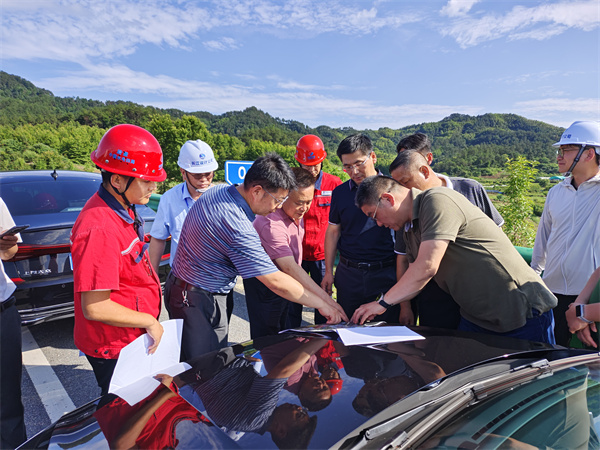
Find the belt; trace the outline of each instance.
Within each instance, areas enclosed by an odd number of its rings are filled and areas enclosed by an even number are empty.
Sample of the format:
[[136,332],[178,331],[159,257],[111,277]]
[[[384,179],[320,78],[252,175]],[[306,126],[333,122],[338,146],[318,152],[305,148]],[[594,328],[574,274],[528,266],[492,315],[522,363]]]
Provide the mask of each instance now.
[[9,299],[1,303],[1,310],[2,312],[14,305],[15,305],[16,301],[16,300],[15,296],[11,296]]
[[350,267],[365,270],[374,270],[381,269],[387,267],[394,266],[396,261],[392,257],[392,259],[382,261],[374,262],[355,262],[347,259],[340,255],[340,262]]
[[193,285],[186,282],[185,281],[178,278],[174,275],[170,275],[173,279],[173,284],[181,288],[186,291],[193,292],[195,291],[202,292],[212,295],[228,295],[226,294],[220,293],[210,292],[204,289]]

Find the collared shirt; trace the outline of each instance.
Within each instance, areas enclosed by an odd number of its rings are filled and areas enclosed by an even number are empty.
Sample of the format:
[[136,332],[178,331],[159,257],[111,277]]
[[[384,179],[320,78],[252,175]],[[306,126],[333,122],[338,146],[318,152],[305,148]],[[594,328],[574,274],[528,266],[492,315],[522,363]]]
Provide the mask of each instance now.
[[[0,279],[0,302],[3,302],[9,299],[17,287],[4,270],[4,265],[0,262],[0,268],[1,272]],[[6,230],[16,225],[5,203],[1,197],[0,199],[0,231]],[[18,234],[18,242],[23,242]]]
[[[471,179],[458,177],[449,177],[445,175],[436,173],[437,176],[445,181],[445,187],[449,188],[465,196],[469,201],[480,209],[500,227],[504,224],[504,219],[494,206],[482,185],[476,181]],[[396,235],[395,250],[396,254],[402,255],[406,255],[406,246],[400,232]]]
[[235,186],[219,185],[210,189],[200,197],[189,211],[181,232],[180,241],[173,263],[172,270],[175,276],[188,283],[214,293],[227,293],[234,287],[236,276],[240,275],[245,279],[275,273],[277,269],[263,248],[259,237],[252,223],[255,217],[250,207],[238,191]]
[[567,295],[578,295],[595,269],[600,266],[600,175],[597,175],[582,183],[576,190],[572,184],[572,177],[568,177],[549,190],[542,215],[539,223],[532,256],[531,267],[538,273],[544,271],[543,280],[553,293]]
[[170,189],[162,195],[153,225],[150,234],[155,239],[165,240],[171,235],[170,259],[169,263],[172,267],[174,259],[184,221],[189,211],[195,202],[192,198],[185,182],[183,182]]
[[277,406],[280,393],[288,378],[270,379],[262,376],[257,373],[250,362],[242,358],[238,358],[230,364],[208,380],[196,386],[195,390],[206,409],[207,414],[216,425],[237,431],[252,432],[263,434],[267,429],[274,411]]
[[101,290],[110,290],[110,300],[135,311],[147,313],[157,318],[160,312],[161,298],[160,282],[150,263],[143,237],[143,222],[139,226],[136,232],[136,221],[131,210],[125,210],[121,204],[101,186],[98,192],[90,198],[78,216],[71,233],[71,252],[73,261],[75,322],[74,333],[75,345],[84,353],[93,357],[111,359],[117,358],[120,350],[145,332],[143,328],[118,327],[86,319],[83,314],[81,302],[82,292]]
[[409,263],[414,262],[418,256],[421,243],[430,240],[448,240],[449,244],[434,278],[436,282],[445,292],[449,293],[460,307],[462,317],[484,328],[496,332],[507,332],[525,325],[526,319],[532,317],[532,308],[542,313],[556,306],[557,300],[546,287],[540,278],[527,264],[501,229],[486,217],[481,210],[469,202],[463,195],[444,187],[437,187],[423,191],[412,189],[413,204],[412,227],[404,233]]
[[342,257],[355,262],[379,262],[394,258],[394,242],[391,230],[378,226],[376,222],[367,217],[355,204],[355,199],[358,186],[351,179],[334,189],[332,196],[332,203],[329,218],[329,223],[340,226],[340,236],[337,247]]
[[504,225],[504,220],[493,204],[483,186],[475,180],[459,177],[451,177],[441,174],[435,174],[446,182],[446,187],[452,189],[466,197],[470,202],[479,208],[499,226]]
[[263,246],[270,258],[273,260],[283,257],[292,256],[298,265],[302,265],[302,242],[304,235],[304,224],[302,218],[298,224],[293,220],[284,212],[283,208],[280,208],[266,216],[258,216],[254,221],[254,226],[260,237]]

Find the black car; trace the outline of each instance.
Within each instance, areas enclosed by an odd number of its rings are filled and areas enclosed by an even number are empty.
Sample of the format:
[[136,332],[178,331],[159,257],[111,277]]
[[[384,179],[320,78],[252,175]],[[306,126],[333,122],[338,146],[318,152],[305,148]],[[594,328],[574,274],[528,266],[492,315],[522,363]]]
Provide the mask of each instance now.
[[106,396],[63,416],[60,420],[25,443],[23,448],[176,448],[213,449],[251,448],[258,449],[281,448],[389,449],[396,448],[600,448],[600,354],[514,339],[421,327],[410,327],[426,339],[365,346],[344,346],[335,334],[285,333],[231,346],[189,361],[190,369],[174,378],[159,376],[162,383],[145,399],[133,406],[113,395]]
[[[30,225],[27,229],[21,233],[22,242],[15,257],[9,261],[3,261],[5,271],[18,287],[15,293],[18,308],[24,326],[73,316],[73,271],[70,253],[70,233],[79,213],[89,198],[97,191],[101,181],[101,175],[94,172],[37,170],[28,171],[0,172],[0,194],[17,225]],[[147,206],[138,206],[137,211],[146,222],[145,233],[149,232],[156,213]],[[162,264],[168,264],[168,254]]]

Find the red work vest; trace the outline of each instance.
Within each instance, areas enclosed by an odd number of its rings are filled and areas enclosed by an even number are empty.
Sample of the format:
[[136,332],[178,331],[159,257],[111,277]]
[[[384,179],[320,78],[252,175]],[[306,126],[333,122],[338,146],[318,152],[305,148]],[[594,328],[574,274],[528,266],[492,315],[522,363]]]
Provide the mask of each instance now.
[[312,261],[317,261],[324,260],[324,243],[325,235],[328,223],[332,191],[343,182],[338,177],[321,171],[321,182],[318,190],[315,186],[315,194],[310,208],[304,216],[305,234],[303,244],[303,260]]

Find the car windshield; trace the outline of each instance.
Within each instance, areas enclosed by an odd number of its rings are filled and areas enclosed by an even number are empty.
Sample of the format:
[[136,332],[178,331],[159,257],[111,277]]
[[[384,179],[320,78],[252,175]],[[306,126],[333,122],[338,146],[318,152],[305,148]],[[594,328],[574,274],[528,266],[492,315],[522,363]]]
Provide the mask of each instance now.
[[426,448],[436,447],[454,448],[600,448],[600,367],[595,363],[575,366],[549,374],[509,390],[501,394],[492,396],[464,410],[421,445]]
[[81,211],[86,202],[98,189],[100,178],[96,179],[69,179],[41,181],[25,181],[17,183],[3,184],[2,189],[2,196],[13,216],[21,216],[39,214],[49,214],[73,212]]

